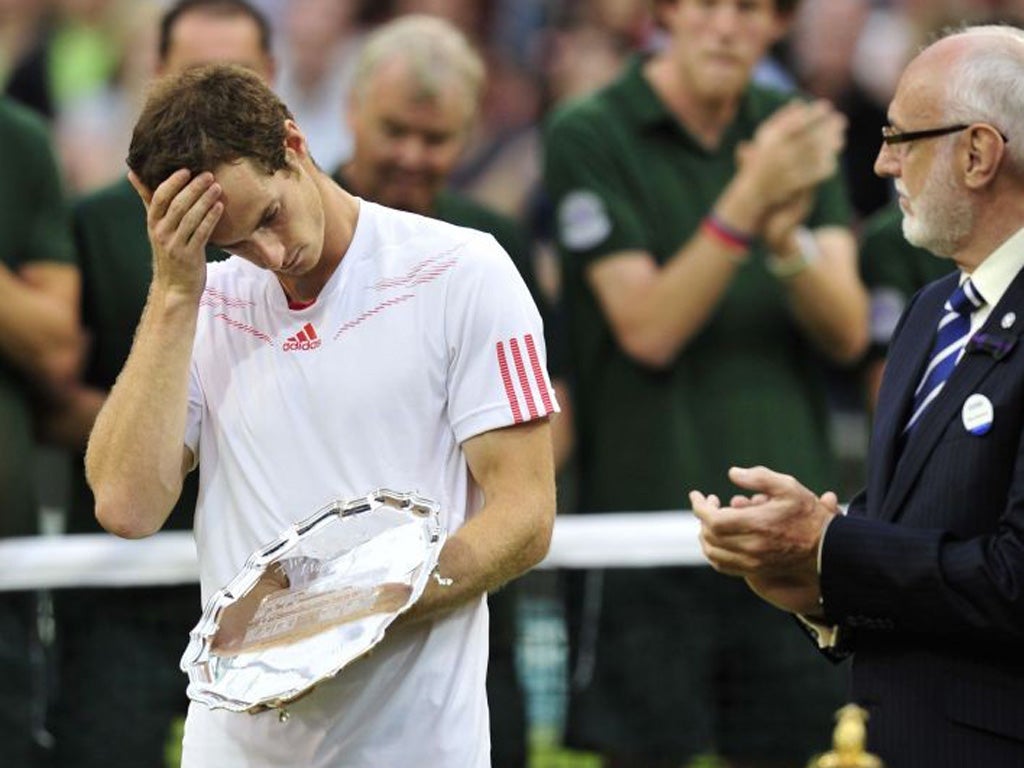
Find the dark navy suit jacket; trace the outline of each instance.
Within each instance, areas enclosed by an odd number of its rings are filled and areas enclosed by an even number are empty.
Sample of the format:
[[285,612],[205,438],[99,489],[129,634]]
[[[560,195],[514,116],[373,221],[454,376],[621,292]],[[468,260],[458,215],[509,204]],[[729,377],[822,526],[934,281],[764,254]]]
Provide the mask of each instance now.
[[[840,627],[841,644],[852,653],[852,696],[869,711],[869,746],[892,768],[1024,768],[1024,339],[1024,271],[1020,272],[975,337],[944,388],[909,436],[903,438],[913,394],[930,351],[942,306],[957,285],[958,273],[925,287],[910,304],[893,339],[880,393],[869,455],[867,488],[851,502],[848,514],[831,522],[823,544],[821,582],[826,620]],[[975,392],[989,398],[995,411],[988,433],[976,436],[965,428],[961,414],[965,400]]]

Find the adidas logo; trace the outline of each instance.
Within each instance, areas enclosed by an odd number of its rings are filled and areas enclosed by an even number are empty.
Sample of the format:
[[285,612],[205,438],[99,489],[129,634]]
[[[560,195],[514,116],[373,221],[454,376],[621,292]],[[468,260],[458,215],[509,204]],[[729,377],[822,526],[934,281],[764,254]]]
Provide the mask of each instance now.
[[311,323],[307,323],[296,335],[288,337],[283,346],[284,351],[312,350],[318,348],[322,342]]

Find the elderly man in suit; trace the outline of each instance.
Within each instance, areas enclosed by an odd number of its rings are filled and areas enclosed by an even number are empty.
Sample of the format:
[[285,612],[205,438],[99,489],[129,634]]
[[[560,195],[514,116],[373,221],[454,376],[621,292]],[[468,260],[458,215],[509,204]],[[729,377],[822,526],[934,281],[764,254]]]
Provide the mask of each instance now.
[[1024,766],[1024,488],[1024,248],[1024,32],[987,25],[963,29],[930,45],[908,65],[892,102],[875,172],[895,179],[908,240],[956,263],[959,271],[924,288],[909,305],[893,338],[875,419],[866,490],[853,500],[846,515],[839,514],[834,493],[817,496],[794,479],[762,467],[730,469],[730,479],[748,493],[727,502],[693,491],[691,501],[702,522],[702,544],[708,560],[720,572],[742,576],[763,599],[797,615],[830,656],[853,653],[852,697],[870,711],[869,747],[896,768],[946,768],[974,766]]

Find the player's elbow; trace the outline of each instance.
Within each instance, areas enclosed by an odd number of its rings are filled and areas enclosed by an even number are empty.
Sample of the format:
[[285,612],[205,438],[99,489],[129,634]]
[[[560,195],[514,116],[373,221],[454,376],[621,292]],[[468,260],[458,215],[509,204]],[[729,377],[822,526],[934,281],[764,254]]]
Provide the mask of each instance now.
[[553,493],[550,499],[538,503],[535,521],[524,540],[521,552],[522,570],[528,570],[537,565],[547,556],[551,544],[555,515],[555,501]]
[[539,564],[548,554],[550,547],[552,534],[550,529],[537,530],[530,538],[524,549],[525,570],[527,570]]
[[122,538],[131,539],[140,539],[154,534],[160,529],[160,525],[149,522],[144,518],[132,514],[121,505],[97,499],[95,509],[95,516],[102,528],[110,533]]
[[92,484],[95,502],[94,513],[97,521],[103,529],[119,537],[129,539],[138,539],[147,537],[156,533],[160,530],[169,513],[171,505],[149,504],[130,488]]

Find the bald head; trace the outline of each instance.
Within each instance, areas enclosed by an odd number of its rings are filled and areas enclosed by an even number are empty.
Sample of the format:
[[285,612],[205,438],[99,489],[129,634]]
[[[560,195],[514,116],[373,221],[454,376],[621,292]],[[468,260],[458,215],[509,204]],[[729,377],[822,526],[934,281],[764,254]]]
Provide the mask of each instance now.
[[907,240],[936,254],[953,258],[963,270],[973,270],[1024,223],[1024,138],[1020,126],[1024,125],[1024,35],[1017,29],[998,26],[981,26],[954,31],[925,48],[906,68],[889,108],[890,129],[874,164],[877,174],[894,178],[904,218],[903,229]]
[[1015,168],[1024,170],[1024,134],[1018,126],[1024,125],[1024,31],[1010,26],[985,25],[953,31],[925,48],[908,66],[900,82],[901,91],[913,90],[921,99],[934,105],[937,117],[948,123],[972,124],[981,122],[991,124],[1006,138],[1008,156]]

